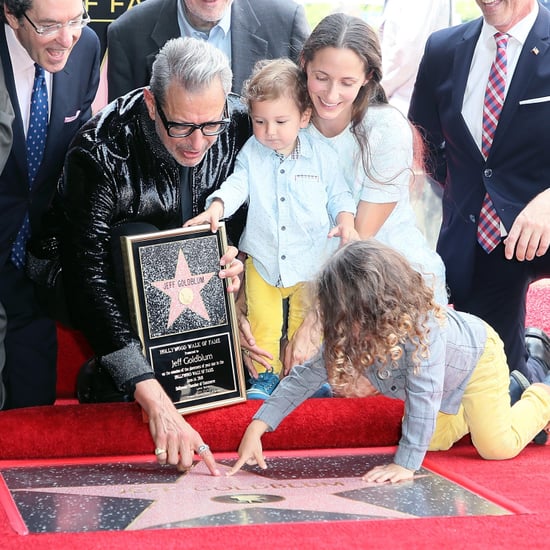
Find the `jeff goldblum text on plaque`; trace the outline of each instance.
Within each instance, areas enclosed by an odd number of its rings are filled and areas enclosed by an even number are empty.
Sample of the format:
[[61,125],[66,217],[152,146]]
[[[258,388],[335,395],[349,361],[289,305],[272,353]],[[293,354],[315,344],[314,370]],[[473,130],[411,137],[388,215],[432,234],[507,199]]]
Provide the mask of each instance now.
[[141,340],[144,354],[150,362],[157,378],[180,412],[185,413],[237,403],[246,400],[244,376],[237,329],[234,299],[226,290],[225,281],[219,278],[220,260],[226,249],[225,227],[222,223],[217,232],[212,234],[208,225],[121,237],[131,314],[135,328]]

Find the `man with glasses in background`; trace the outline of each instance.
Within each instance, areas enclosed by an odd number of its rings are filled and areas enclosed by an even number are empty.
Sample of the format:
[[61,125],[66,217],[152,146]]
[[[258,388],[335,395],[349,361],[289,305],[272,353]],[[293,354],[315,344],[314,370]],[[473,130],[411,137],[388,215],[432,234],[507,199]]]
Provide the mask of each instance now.
[[55,399],[57,346],[55,323],[43,311],[32,283],[26,273],[26,245],[31,234],[40,232],[43,213],[49,205],[62,169],[64,157],[70,142],[79,128],[91,115],[91,106],[99,81],[100,46],[96,34],[86,27],[89,19],[81,0],[0,0],[0,16],[4,24],[0,29],[0,56],[6,87],[14,113],[12,147],[5,166],[0,174],[0,300],[7,313],[7,328],[5,340],[6,361],[3,376],[6,393],[4,408],[51,404]]
[[[236,154],[251,133],[248,116],[238,97],[230,94],[232,74],[227,57],[218,49],[204,41],[192,38],[177,38],[167,42],[155,59],[149,87],[136,89],[110,103],[79,131],[68,152],[56,202],[61,211],[61,246],[62,272],[69,307],[76,325],[85,334],[97,357],[80,373],[77,391],[80,401],[136,400],[147,414],[158,460],[187,468],[191,466],[194,452],[205,448],[200,436],[185,422],[156,379],[151,365],[143,354],[138,336],[131,326],[120,248],[120,237],[181,227],[184,221],[202,211],[207,196],[220,185],[232,171]],[[229,279],[228,291],[238,290],[242,263],[234,260],[238,249],[231,246],[221,261],[220,277]],[[244,218],[228,219],[228,238],[236,243],[242,230]],[[216,468],[210,454],[205,460],[213,474]],[[110,393],[107,376],[114,390]]]

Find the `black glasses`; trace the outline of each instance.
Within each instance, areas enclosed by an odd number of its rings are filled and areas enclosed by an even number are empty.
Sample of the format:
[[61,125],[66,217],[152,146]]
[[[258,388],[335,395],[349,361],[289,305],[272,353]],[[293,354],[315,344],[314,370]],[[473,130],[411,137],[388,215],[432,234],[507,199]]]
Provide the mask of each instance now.
[[50,36],[59,32],[62,28],[66,27],[70,29],[80,29],[88,25],[91,20],[85,9],[81,16],[75,19],[67,21],[65,24],[58,23],[42,26],[38,26],[24,13],[23,15],[27,21],[31,24],[36,33],[42,36]]
[[199,124],[189,123],[183,123],[168,121],[160,105],[159,101],[155,98],[156,108],[165,129],[170,137],[179,138],[189,137],[195,130],[200,130],[203,135],[209,137],[219,135],[226,129],[230,122],[227,112],[227,105],[225,105],[221,120],[207,122]]

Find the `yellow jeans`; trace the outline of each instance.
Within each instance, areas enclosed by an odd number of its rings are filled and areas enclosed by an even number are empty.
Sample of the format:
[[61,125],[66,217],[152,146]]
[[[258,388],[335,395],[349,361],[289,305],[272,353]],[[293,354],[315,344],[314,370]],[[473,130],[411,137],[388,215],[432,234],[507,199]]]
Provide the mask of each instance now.
[[[289,340],[302,323],[306,313],[305,286],[303,282],[290,287],[275,287],[267,283],[260,275],[253,264],[252,258],[248,257],[245,263],[245,286],[248,316],[252,332],[258,346],[271,353],[273,357],[272,364],[274,374],[280,374],[282,367],[282,363],[280,359],[280,347],[284,322],[283,315],[283,300],[289,298],[287,332]],[[260,373],[266,370],[261,364],[254,362],[255,369]]]
[[487,325],[487,340],[484,351],[474,370],[465,390],[460,408],[456,415],[451,415],[440,412],[437,418],[436,428],[428,450],[445,450],[469,432],[473,443],[482,458],[497,460],[513,458],[550,422],[550,394],[540,387],[532,386],[525,391],[519,401],[511,407],[509,392],[509,372],[502,342],[494,330]]

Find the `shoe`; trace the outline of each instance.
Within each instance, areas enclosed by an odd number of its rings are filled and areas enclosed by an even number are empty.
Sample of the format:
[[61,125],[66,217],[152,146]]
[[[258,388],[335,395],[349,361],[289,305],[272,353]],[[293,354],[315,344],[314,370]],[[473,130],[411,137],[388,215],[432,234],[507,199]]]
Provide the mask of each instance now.
[[535,444],[542,445],[546,445],[548,438],[548,433],[543,429],[536,435],[533,441]]
[[[510,373],[510,389],[511,405],[512,405],[521,399],[521,396],[526,389],[531,385],[529,381],[520,371],[515,370]],[[540,445],[545,445],[548,439],[548,433],[544,430],[543,430],[537,434],[533,440],[534,443]]]
[[280,379],[276,374],[271,371],[267,371],[258,375],[258,378],[250,380],[251,385],[247,392],[247,399],[258,399],[265,400],[270,396],[279,383]]
[[515,370],[510,373],[510,390],[511,406],[518,401],[523,393],[530,385],[530,383],[526,376],[519,371]]
[[547,375],[550,371],[550,339],[544,331],[535,327],[529,327],[525,329],[525,340],[526,346],[529,356],[539,361],[546,370]]
[[315,398],[329,398],[333,397],[332,389],[330,385],[331,384],[325,383],[310,397]]
[[83,364],[77,376],[77,385],[76,392],[79,403],[97,403],[120,402],[133,402],[133,397],[119,390],[107,370],[103,367],[98,359],[94,357]]

